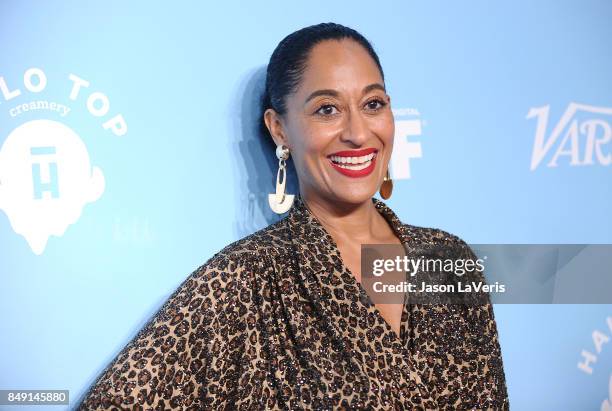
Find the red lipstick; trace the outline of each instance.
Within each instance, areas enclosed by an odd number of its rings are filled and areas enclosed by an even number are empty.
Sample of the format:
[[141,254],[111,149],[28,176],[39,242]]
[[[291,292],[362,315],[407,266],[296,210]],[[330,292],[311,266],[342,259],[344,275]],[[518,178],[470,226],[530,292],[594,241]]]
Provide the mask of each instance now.
[[371,174],[375,167],[377,154],[378,150],[373,148],[365,148],[367,149],[355,150],[347,150],[336,152],[328,156],[329,161],[333,168],[343,175],[354,178],[363,177]]

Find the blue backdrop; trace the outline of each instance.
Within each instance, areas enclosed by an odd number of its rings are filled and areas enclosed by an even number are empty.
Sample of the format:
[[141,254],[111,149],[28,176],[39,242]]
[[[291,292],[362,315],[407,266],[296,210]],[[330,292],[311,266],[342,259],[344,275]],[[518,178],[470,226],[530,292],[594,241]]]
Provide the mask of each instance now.
[[[152,4],[5,1],[0,4],[0,296],[0,389],[68,389],[74,402],[177,287],[193,270],[225,245],[275,221],[264,202],[276,179],[274,157],[255,135],[256,104],[270,54],[284,35],[305,26],[331,20],[355,28],[371,40],[381,59],[396,116],[395,148],[391,172],[396,187],[388,202],[405,223],[444,229],[472,243],[612,243],[612,130],[612,4],[608,1],[550,1],[399,2],[356,3],[311,1],[291,4],[282,1]],[[512,409],[564,410],[599,409],[612,399],[612,307],[605,305],[495,305]]]

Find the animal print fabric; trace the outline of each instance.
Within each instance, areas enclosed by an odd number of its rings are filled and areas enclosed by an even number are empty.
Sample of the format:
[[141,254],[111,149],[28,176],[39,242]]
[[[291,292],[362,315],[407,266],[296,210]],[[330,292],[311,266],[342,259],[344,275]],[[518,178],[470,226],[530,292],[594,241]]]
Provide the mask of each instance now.
[[[223,248],[189,275],[151,319],[104,370],[76,407],[81,410],[115,409],[154,410],[173,409],[196,410],[363,410],[510,409],[494,313],[489,299],[485,305],[404,305],[400,336],[387,323],[361,286],[343,263],[336,243],[297,195],[293,206],[284,218]],[[383,201],[372,198],[376,208],[385,218],[403,244],[463,244],[474,257],[472,250],[458,237],[441,230],[404,224]]]

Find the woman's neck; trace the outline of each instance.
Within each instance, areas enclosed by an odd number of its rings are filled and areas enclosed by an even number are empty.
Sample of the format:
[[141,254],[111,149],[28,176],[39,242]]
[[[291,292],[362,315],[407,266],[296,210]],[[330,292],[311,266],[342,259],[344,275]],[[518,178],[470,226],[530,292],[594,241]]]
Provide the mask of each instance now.
[[345,241],[348,240],[357,244],[374,243],[388,238],[390,234],[393,235],[392,231],[385,219],[377,210],[371,198],[360,204],[352,204],[333,202],[311,196],[301,196],[306,206],[310,211],[330,234],[337,240]]

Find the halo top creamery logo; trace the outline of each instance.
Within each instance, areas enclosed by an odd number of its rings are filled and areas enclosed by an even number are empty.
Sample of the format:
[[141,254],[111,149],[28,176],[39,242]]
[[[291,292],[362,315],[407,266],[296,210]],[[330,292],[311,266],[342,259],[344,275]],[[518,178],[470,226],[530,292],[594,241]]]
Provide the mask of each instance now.
[[[27,97],[43,92],[47,85],[47,77],[42,69],[30,68],[24,72],[22,85],[9,85],[4,77],[0,77],[0,92],[3,98],[0,102],[4,107],[9,106],[7,111],[10,119],[19,119],[25,112],[33,112],[41,118],[44,114],[58,117],[62,120],[39,119],[28,121],[17,126],[4,141],[0,150],[0,209],[5,212],[14,231],[24,237],[35,254],[42,254],[51,235],[62,236],[69,225],[76,223],[80,217],[84,206],[97,200],[102,196],[105,186],[104,174],[100,168],[91,164],[89,152],[83,141],[73,129],[64,123],[72,109],[68,105],[37,98],[23,101]],[[90,83],[75,74],[68,74],[66,83],[69,100],[78,103],[85,102],[88,112],[94,117],[102,119],[102,128],[115,136],[124,136],[127,132],[127,125],[121,113],[111,113],[109,98],[99,91],[89,92]]]

